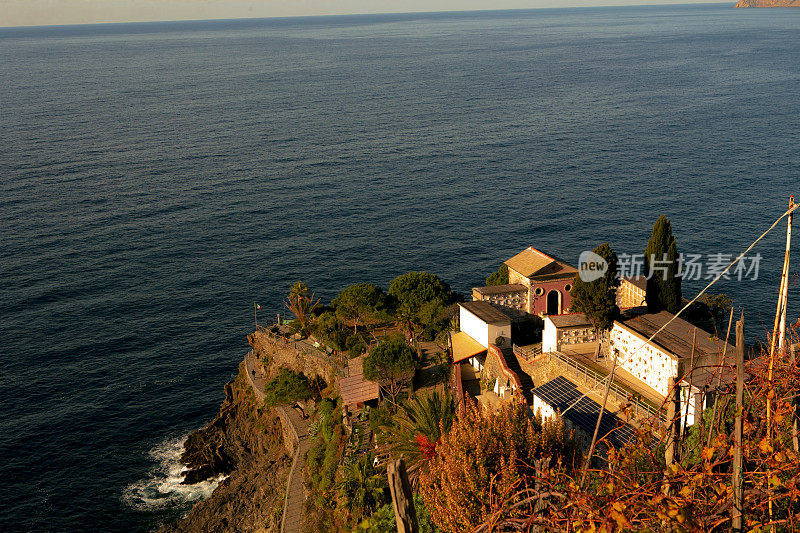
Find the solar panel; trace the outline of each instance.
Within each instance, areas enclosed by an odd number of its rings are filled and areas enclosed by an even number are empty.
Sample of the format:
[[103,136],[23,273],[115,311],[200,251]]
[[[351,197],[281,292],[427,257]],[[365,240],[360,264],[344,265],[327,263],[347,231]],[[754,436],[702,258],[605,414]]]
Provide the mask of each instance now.
[[[561,417],[589,435],[593,435],[601,407],[598,403],[585,396],[580,392],[575,384],[563,376],[560,376],[534,389],[532,393],[561,413],[569,407],[574,406]],[[635,438],[635,429],[629,425],[622,423],[615,413],[605,410],[602,419],[598,436],[599,440],[605,438],[616,448]]]

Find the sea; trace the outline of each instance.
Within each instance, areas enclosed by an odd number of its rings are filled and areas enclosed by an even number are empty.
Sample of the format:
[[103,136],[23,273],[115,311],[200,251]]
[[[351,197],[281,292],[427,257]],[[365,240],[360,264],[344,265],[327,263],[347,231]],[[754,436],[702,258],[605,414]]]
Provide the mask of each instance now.
[[[790,194],[800,194],[800,9],[739,10],[730,3],[716,4],[148,23],[0,29],[0,296],[0,528],[4,531],[150,531],[184,514],[220,481],[181,487],[179,453],[186,435],[211,420],[248,347],[246,337],[255,324],[286,313],[283,302],[291,283],[301,279],[325,302],[351,283],[367,281],[386,287],[395,276],[414,270],[431,271],[465,295],[510,256],[531,245],[576,264],[580,253],[608,240],[619,254],[642,254],[653,224],[661,213],[670,219],[680,252],[699,255],[704,262],[740,254],[787,209]],[[786,233],[785,219],[748,254],[758,271],[715,284],[709,292],[727,294],[744,313],[748,338],[763,338],[773,321]],[[789,321],[800,316],[797,250],[792,261]],[[685,280],[684,296],[693,297],[709,280]]]

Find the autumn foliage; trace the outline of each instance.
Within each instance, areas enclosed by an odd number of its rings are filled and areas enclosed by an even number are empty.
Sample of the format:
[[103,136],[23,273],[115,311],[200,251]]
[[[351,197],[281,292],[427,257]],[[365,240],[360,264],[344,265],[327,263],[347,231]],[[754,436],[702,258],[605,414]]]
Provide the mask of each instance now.
[[512,401],[497,412],[490,412],[469,402],[435,448],[435,455],[420,474],[420,490],[433,520],[445,532],[471,531],[501,508],[508,517],[523,517],[533,509],[533,505],[513,506],[528,497],[525,490],[536,486],[542,476],[549,476],[551,469],[570,471],[579,460],[576,443],[568,437],[560,420],[544,422],[529,417],[527,407],[520,401]]
[[[554,531],[597,532],[638,531],[688,532],[731,531],[731,516],[734,511],[733,468],[734,440],[730,420],[735,411],[732,403],[713,412],[706,410],[703,423],[694,424],[681,444],[679,462],[665,467],[663,448],[666,432],[660,427],[643,425],[637,432],[637,438],[620,449],[611,449],[606,460],[592,471],[584,487],[580,487],[576,476],[567,469],[557,469],[542,477],[535,491],[520,491],[505,500],[502,509],[491,511],[491,505],[476,506],[486,513],[477,531]],[[743,414],[743,530],[752,532],[769,531],[794,531],[800,528],[800,461],[793,442],[795,413],[794,398],[800,391],[800,365],[785,354],[775,360],[774,380],[767,380],[768,353],[747,362]],[[442,510],[466,499],[455,490],[456,494],[443,493],[448,500],[436,508]],[[496,494],[504,494],[514,478],[501,473]],[[772,399],[773,417],[768,427],[765,414],[767,398]],[[540,502],[535,511],[521,516],[520,508],[529,508],[533,502]],[[720,402],[732,402],[733,388],[720,396]],[[461,522],[462,530],[470,529],[474,522]],[[515,479],[517,483],[530,485],[530,480]],[[446,530],[455,531],[449,521]],[[488,497],[481,502],[493,501]]]

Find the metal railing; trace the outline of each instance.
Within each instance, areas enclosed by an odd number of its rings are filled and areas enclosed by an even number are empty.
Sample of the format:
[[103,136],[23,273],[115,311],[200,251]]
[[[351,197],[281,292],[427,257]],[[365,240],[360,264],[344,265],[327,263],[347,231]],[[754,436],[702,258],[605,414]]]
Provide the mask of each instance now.
[[541,344],[535,345],[533,349],[528,348],[524,348],[515,344],[512,344],[514,356],[521,357],[529,361],[538,357],[542,355]]
[[[559,366],[569,370],[578,379],[582,378],[585,385],[596,390],[604,390],[606,377],[560,352],[547,352],[548,362],[553,363],[554,359]],[[660,409],[656,408],[633,397],[634,395],[625,389],[612,382],[609,391],[609,398],[613,393],[613,397],[617,403],[631,402],[637,417],[641,414],[666,422],[666,414]]]

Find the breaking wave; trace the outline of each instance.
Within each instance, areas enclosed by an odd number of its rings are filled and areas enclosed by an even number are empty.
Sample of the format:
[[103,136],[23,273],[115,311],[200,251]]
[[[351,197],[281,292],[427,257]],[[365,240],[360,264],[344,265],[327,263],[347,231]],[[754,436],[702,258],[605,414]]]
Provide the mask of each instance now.
[[183,508],[209,497],[219,484],[226,476],[222,475],[205,481],[190,485],[181,485],[182,475],[187,469],[186,465],[180,462],[180,457],[183,451],[183,445],[189,434],[180,437],[169,439],[159,444],[148,452],[156,463],[147,477],[127,486],[123,492],[122,499],[125,504],[132,508],[142,511],[148,511]]

